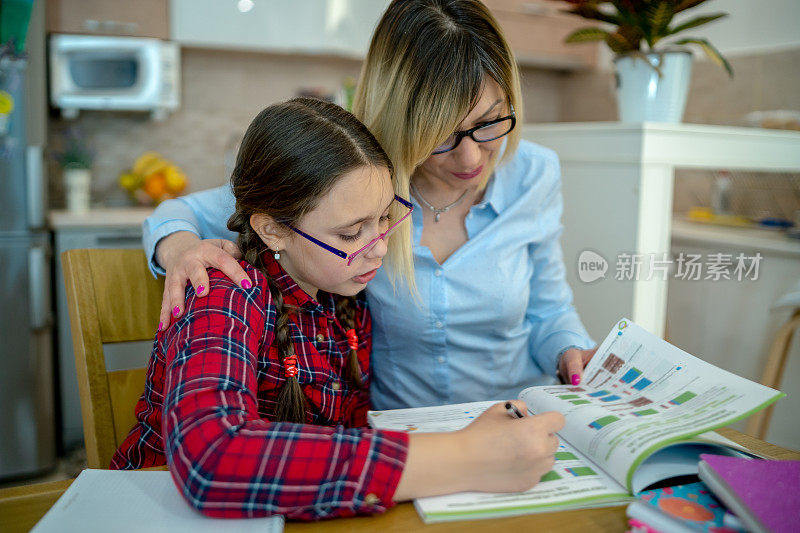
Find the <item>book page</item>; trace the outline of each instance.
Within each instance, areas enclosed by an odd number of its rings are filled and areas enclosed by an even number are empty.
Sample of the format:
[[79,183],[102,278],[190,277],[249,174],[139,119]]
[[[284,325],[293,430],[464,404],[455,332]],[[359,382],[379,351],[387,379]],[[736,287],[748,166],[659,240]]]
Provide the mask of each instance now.
[[492,405],[500,401],[482,401],[467,403],[428,407],[400,409],[368,412],[368,423],[372,428],[410,432],[446,432],[459,430],[465,427]]
[[622,319],[612,329],[585,370],[583,382],[578,386],[567,385],[534,387],[525,390],[519,395],[532,412],[555,410],[562,412],[566,418],[566,425],[561,433],[598,465],[630,490],[633,471],[652,452],[672,442],[732,423],[779,399],[784,394],[713,366],[673,346],[626,319]]
[[33,529],[35,533],[79,531],[194,533],[226,531],[276,533],[283,531],[284,521],[282,516],[236,519],[207,517],[192,508],[181,496],[168,471],[120,471],[87,469],[82,472]]
[[[426,523],[475,517],[503,516],[551,510],[555,508],[570,508],[593,507],[622,502],[630,500],[625,489],[596,466],[561,437],[553,469],[545,474],[537,485],[528,491],[516,493],[493,493],[471,492],[417,499],[416,506]],[[455,431],[466,426],[497,401],[486,401],[442,406],[368,412],[369,425],[374,428],[414,432],[430,432]]]

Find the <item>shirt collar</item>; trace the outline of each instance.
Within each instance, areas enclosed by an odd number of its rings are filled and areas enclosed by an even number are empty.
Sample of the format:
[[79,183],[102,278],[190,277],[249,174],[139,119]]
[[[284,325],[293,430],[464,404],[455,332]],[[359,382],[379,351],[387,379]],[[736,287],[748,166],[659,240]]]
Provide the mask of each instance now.
[[294,280],[283,268],[278,261],[274,259],[272,252],[266,251],[262,256],[263,263],[266,267],[268,275],[273,278],[283,295],[284,302],[292,306],[303,308],[310,311],[315,311],[329,316],[330,317],[335,317],[335,302],[333,297],[330,293],[323,291],[318,291],[318,300],[314,299],[297,284]]

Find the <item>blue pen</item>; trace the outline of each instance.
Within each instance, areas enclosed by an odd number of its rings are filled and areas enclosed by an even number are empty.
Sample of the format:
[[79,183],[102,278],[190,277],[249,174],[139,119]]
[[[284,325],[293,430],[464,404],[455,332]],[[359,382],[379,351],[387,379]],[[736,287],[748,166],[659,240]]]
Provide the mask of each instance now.
[[515,405],[510,402],[506,402],[505,404],[505,408],[508,414],[513,418],[523,418],[524,415],[519,411]]

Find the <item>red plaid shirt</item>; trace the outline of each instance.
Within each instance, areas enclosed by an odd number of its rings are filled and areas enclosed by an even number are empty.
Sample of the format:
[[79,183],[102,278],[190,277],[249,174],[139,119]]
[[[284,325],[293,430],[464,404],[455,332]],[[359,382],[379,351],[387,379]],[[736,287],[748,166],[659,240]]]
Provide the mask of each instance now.
[[298,379],[306,396],[306,424],[271,422],[279,392],[285,380],[284,369],[273,343],[276,311],[265,277],[245,261],[241,263],[254,285],[250,290],[241,289],[219,271],[211,269],[208,295],[200,299],[188,288],[185,314],[156,337],[147,373],[145,390],[135,409],[138,422],[112,458],[112,469],[131,469],[167,464],[179,489],[190,504],[208,516],[247,517],[281,514],[291,518],[312,519],[380,512],[389,508],[407,457],[408,435],[364,428],[369,404],[368,388],[371,321],[363,295],[357,299],[356,327],[359,343],[357,351],[366,387],[361,390],[343,376],[349,349],[344,329],[334,315],[334,297],[321,291],[318,303],[302,290],[267,253],[268,270],[283,292],[285,303],[299,308],[290,318],[290,332],[297,357]]

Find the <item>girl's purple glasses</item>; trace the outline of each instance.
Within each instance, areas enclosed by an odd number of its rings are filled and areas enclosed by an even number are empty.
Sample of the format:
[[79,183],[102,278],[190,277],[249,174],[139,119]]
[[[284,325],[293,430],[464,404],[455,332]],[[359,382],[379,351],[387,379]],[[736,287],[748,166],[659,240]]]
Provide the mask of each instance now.
[[409,210],[397,222],[392,225],[384,232],[380,234],[364,246],[355,252],[349,255],[345,252],[322,242],[317,239],[294,227],[289,226],[294,232],[321,247],[342,258],[347,260],[347,266],[349,266],[357,256],[369,250],[380,240],[385,239],[394,232],[395,229],[410,216],[413,210],[413,204],[407,200],[395,194],[394,199]]

